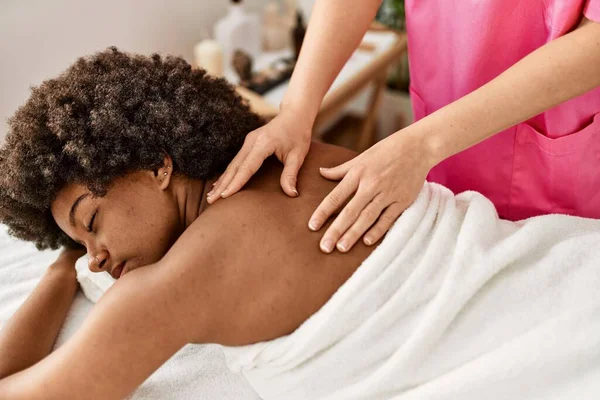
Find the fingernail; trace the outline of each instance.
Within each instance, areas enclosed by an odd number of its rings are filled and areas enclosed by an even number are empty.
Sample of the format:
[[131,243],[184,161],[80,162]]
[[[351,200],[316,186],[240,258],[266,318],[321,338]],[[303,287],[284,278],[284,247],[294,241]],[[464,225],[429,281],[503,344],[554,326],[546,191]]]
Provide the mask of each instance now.
[[338,242],[337,247],[339,251],[344,252],[347,250],[347,243],[344,241],[340,241],[342,242]]
[[216,200],[218,197],[222,197],[217,194],[214,193],[212,194],[208,196],[207,197],[207,201],[208,199],[209,203]]
[[213,196],[212,195],[214,191],[214,189],[210,191],[207,195],[207,197]]
[[225,190],[221,193],[221,197],[223,197],[227,195],[229,191],[227,188],[226,190]]
[[215,186],[217,183],[217,181],[216,181],[212,183],[212,186]]
[[309,229],[316,231],[318,228],[318,221],[314,220],[311,220],[309,223]]
[[319,170],[322,171],[326,170],[328,168],[320,167]]
[[297,196],[300,194],[298,192],[294,187],[293,191],[296,195]]
[[326,252],[329,253],[332,251],[333,247],[333,241],[329,239],[328,239],[321,243],[321,249]]
[[372,245],[372,239],[368,237],[365,237],[364,240],[365,244],[368,245]]

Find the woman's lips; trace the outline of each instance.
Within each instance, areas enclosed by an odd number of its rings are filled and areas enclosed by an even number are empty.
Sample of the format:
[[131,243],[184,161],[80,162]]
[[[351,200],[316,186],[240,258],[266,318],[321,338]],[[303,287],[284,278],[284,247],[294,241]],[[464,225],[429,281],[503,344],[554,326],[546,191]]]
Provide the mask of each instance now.
[[126,265],[126,264],[125,262],[121,268],[120,274],[119,277],[124,276],[128,271],[129,273],[129,270]]
[[123,270],[124,270],[125,262],[123,262],[121,263],[115,267],[111,274],[112,275],[114,279],[118,279],[122,274]]

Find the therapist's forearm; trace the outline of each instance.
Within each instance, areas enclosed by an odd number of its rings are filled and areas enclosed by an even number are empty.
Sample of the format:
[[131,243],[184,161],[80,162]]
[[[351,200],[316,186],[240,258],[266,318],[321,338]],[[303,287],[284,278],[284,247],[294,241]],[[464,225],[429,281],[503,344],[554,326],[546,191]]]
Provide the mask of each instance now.
[[445,159],[501,131],[526,120],[552,107],[586,92],[600,85],[600,24],[585,19],[575,30],[539,48],[524,58],[493,80],[476,90],[413,124],[406,129],[420,139],[428,152],[431,167]]
[[282,110],[291,109],[301,117],[314,121],[318,112],[324,96],[347,60],[356,48],[373,20],[382,0],[317,0],[313,8],[306,35],[303,42],[300,55],[281,105]]
[[44,275],[34,290],[26,300],[0,331],[0,379],[4,378],[32,366],[47,356],[51,351],[61,327],[70,308],[78,286],[74,266],[63,263],[55,263],[45,271]]

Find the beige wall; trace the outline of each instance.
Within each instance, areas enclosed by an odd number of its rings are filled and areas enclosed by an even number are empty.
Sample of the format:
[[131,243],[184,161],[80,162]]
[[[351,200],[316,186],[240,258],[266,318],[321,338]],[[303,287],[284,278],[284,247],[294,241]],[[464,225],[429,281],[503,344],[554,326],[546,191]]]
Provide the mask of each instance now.
[[[148,54],[153,52],[168,53],[182,56],[192,62],[192,47],[200,38],[204,29],[212,30],[213,23],[226,13],[228,1],[224,0],[0,0],[0,143],[7,131],[6,119],[27,99],[30,85],[37,85],[43,80],[57,75],[78,57],[114,45],[123,50]],[[268,0],[246,0],[247,9],[258,12]]]

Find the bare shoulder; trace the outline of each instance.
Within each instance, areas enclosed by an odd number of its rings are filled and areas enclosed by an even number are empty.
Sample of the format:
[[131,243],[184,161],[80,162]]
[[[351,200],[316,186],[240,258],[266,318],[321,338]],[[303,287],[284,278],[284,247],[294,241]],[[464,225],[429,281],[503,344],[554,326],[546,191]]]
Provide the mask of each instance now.
[[357,152],[342,147],[320,142],[312,142],[310,150],[303,165],[306,167],[315,164],[319,164],[320,167],[333,167],[341,163],[348,161],[358,155]]

